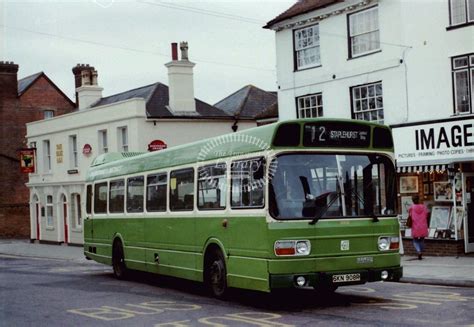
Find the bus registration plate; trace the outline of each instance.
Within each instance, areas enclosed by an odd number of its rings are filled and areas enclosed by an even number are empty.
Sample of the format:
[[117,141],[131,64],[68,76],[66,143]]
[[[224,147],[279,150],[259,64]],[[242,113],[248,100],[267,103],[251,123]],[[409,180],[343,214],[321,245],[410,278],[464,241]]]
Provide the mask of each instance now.
[[354,274],[349,274],[333,275],[332,278],[333,283],[350,282],[356,281],[360,281],[361,279],[360,274],[358,273]]

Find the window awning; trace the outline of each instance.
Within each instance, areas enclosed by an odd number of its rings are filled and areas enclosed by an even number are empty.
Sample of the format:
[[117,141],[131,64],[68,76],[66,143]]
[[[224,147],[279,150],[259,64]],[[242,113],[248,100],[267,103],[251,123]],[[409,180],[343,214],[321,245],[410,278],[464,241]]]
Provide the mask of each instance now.
[[414,173],[421,172],[425,173],[435,171],[442,171],[447,169],[449,165],[443,164],[439,164],[441,165],[427,165],[411,166],[407,166],[397,167],[397,172],[400,173]]

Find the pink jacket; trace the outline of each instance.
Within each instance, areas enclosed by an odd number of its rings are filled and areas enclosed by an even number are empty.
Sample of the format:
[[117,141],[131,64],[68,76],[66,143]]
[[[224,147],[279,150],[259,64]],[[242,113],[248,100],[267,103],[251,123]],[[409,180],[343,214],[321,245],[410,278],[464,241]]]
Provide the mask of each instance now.
[[409,209],[409,213],[412,218],[412,237],[416,238],[423,237],[428,237],[428,225],[427,221],[428,215],[428,211],[425,205],[421,204],[413,204]]

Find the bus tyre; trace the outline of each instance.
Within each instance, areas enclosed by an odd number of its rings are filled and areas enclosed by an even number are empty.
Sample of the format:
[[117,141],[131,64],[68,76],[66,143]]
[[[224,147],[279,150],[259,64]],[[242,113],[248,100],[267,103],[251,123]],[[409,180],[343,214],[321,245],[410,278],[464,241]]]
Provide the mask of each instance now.
[[206,282],[209,289],[212,294],[217,298],[223,299],[227,293],[227,285],[226,272],[225,259],[221,251],[217,249],[212,255],[210,260],[208,261],[206,269],[206,274],[207,278]]
[[125,262],[123,247],[122,243],[119,239],[114,242],[113,248],[112,259],[113,272],[115,277],[120,280],[126,279],[128,272]]

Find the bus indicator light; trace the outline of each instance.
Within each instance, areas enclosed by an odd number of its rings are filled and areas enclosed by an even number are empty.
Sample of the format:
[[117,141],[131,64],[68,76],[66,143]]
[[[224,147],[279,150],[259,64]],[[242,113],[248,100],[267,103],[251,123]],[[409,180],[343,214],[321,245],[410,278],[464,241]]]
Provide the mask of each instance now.
[[309,255],[310,251],[310,242],[305,240],[301,241],[296,241],[290,240],[292,241],[276,241],[274,247],[275,254],[278,256],[304,255]]

